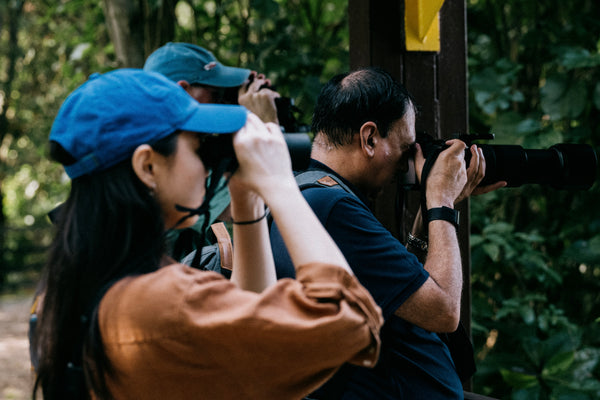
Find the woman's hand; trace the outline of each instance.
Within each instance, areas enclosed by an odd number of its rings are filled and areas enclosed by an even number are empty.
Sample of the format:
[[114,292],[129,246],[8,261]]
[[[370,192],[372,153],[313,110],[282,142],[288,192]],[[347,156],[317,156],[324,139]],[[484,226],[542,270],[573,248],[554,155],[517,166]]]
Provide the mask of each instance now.
[[260,292],[274,283],[276,279],[274,263],[270,245],[268,228],[265,217],[265,201],[270,200],[271,189],[279,190],[278,182],[291,182],[295,183],[291,169],[291,162],[285,141],[278,126],[274,124],[263,124],[255,114],[249,114],[246,125],[234,135],[233,144],[239,166],[228,183],[231,197],[231,213],[233,220],[233,238],[234,244],[232,281],[244,289]]
[[247,192],[252,192],[267,201],[268,195],[274,190],[291,185],[296,186],[291,167],[291,161],[285,140],[278,125],[271,123],[264,124],[255,114],[249,114],[247,123],[241,130],[234,135],[233,143],[239,165],[238,169],[231,178],[229,185],[232,197],[237,196],[251,196]]

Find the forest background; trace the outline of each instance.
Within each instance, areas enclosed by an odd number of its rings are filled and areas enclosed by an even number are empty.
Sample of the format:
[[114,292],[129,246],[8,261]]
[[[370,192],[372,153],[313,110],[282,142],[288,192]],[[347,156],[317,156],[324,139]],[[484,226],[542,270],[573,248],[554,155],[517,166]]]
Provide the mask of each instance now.
[[[65,198],[70,184],[61,167],[47,159],[47,139],[53,118],[64,98],[93,72],[105,72],[121,66],[141,66],[147,54],[168,40],[193,42],[212,50],[220,61],[266,73],[280,93],[295,100],[302,122],[309,123],[314,101],[322,84],[335,74],[349,69],[348,8],[346,0],[141,0],[133,2],[113,0],[0,0],[0,293],[30,291],[38,276],[52,234],[46,213]],[[565,191],[539,184],[504,189],[472,199],[472,330],[478,369],[472,384],[475,392],[505,399],[600,399],[600,187],[597,181],[589,191]],[[598,153],[600,142],[600,2],[593,0],[554,1],[467,0],[470,132],[495,132],[495,143],[518,144],[526,148],[545,148],[563,142],[591,144]],[[137,29],[127,32],[127,15],[137,19]]]

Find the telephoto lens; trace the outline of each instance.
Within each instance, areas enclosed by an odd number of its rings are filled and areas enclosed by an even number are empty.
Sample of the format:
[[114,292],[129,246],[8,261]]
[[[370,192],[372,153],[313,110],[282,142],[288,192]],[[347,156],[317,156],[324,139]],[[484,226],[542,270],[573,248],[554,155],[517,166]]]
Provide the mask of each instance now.
[[[500,181],[506,181],[508,187],[516,187],[526,184],[535,184],[548,185],[556,189],[575,190],[589,190],[597,178],[598,161],[597,154],[591,146],[584,144],[562,143],[553,145],[547,149],[526,149],[517,145],[500,145],[480,144],[476,145],[482,149],[486,164],[486,174],[479,186],[487,185]],[[440,152],[447,148],[445,141],[420,132],[417,136],[417,141],[421,146],[425,159],[432,157],[436,159]],[[487,140],[495,138],[490,134],[477,135],[470,134],[456,136],[470,147],[475,140]],[[415,177],[406,177],[407,186],[418,190]],[[471,156],[470,149],[465,149],[465,160],[468,167]]]
[[486,185],[502,180],[507,181],[508,187],[516,187],[526,184],[542,184],[549,185],[555,189],[582,190],[590,189],[596,180],[597,168],[597,155],[591,146],[580,144],[563,143],[554,145],[547,149],[525,149],[516,145],[481,145],[486,163],[486,174],[480,185]]

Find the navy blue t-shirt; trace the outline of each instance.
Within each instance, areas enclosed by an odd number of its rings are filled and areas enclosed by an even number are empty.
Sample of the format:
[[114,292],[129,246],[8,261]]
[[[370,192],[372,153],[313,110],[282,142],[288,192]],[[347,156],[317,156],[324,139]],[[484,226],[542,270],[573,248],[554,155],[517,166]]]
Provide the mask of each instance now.
[[[402,303],[424,284],[429,275],[417,258],[404,247],[374,216],[366,204],[366,200],[346,181],[323,164],[312,160],[310,168],[323,170],[343,181],[357,196],[338,188],[317,187],[304,189],[302,193],[319,219],[345,256],[358,279],[369,291],[382,310],[385,321],[381,334],[382,340],[381,356],[376,367],[372,369],[345,365],[335,377],[315,393],[313,397],[327,399],[332,398],[328,391],[343,388],[343,399],[463,399],[462,387],[448,349],[437,334],[425,330],[398,317],[394,313]],[[274,223],[270,234],[278,278],[295,277],[295,271],[277,227]]]

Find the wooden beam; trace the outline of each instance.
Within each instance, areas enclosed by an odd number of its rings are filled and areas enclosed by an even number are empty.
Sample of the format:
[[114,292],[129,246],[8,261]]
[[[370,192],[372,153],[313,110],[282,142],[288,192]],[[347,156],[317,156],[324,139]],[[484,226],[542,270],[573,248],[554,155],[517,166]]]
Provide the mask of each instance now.
[[[403,83],[415,98],[419,111],[416,124],[417,130],[425,131],[439,138],[447,138],[456,133],[468,133],[468,109],[466,47],[466,0],[446,0],[440,10],[440,51],[407,51],[405,44],[405,0],[349,0],[350,64],[353,69],[365,66],[378,66],[384,68]],[[375,216],[400,240],[405,242],[405,236],[412,223],[420,199],[416,192],[406,195],[393,184],[386,187],[375,203]],[[469,332],[471,323],[471,297],[470,282],[471,262],[469,236],[470,230],[469,203],[468,199],[458,206],[461,211],[461,223],[459,231],[459,240],[461,248],[464,285],[462,300],[461,319]],[[464,388],[469,391],[470,382]],[[398,211],[398,204],[402,210]]]

